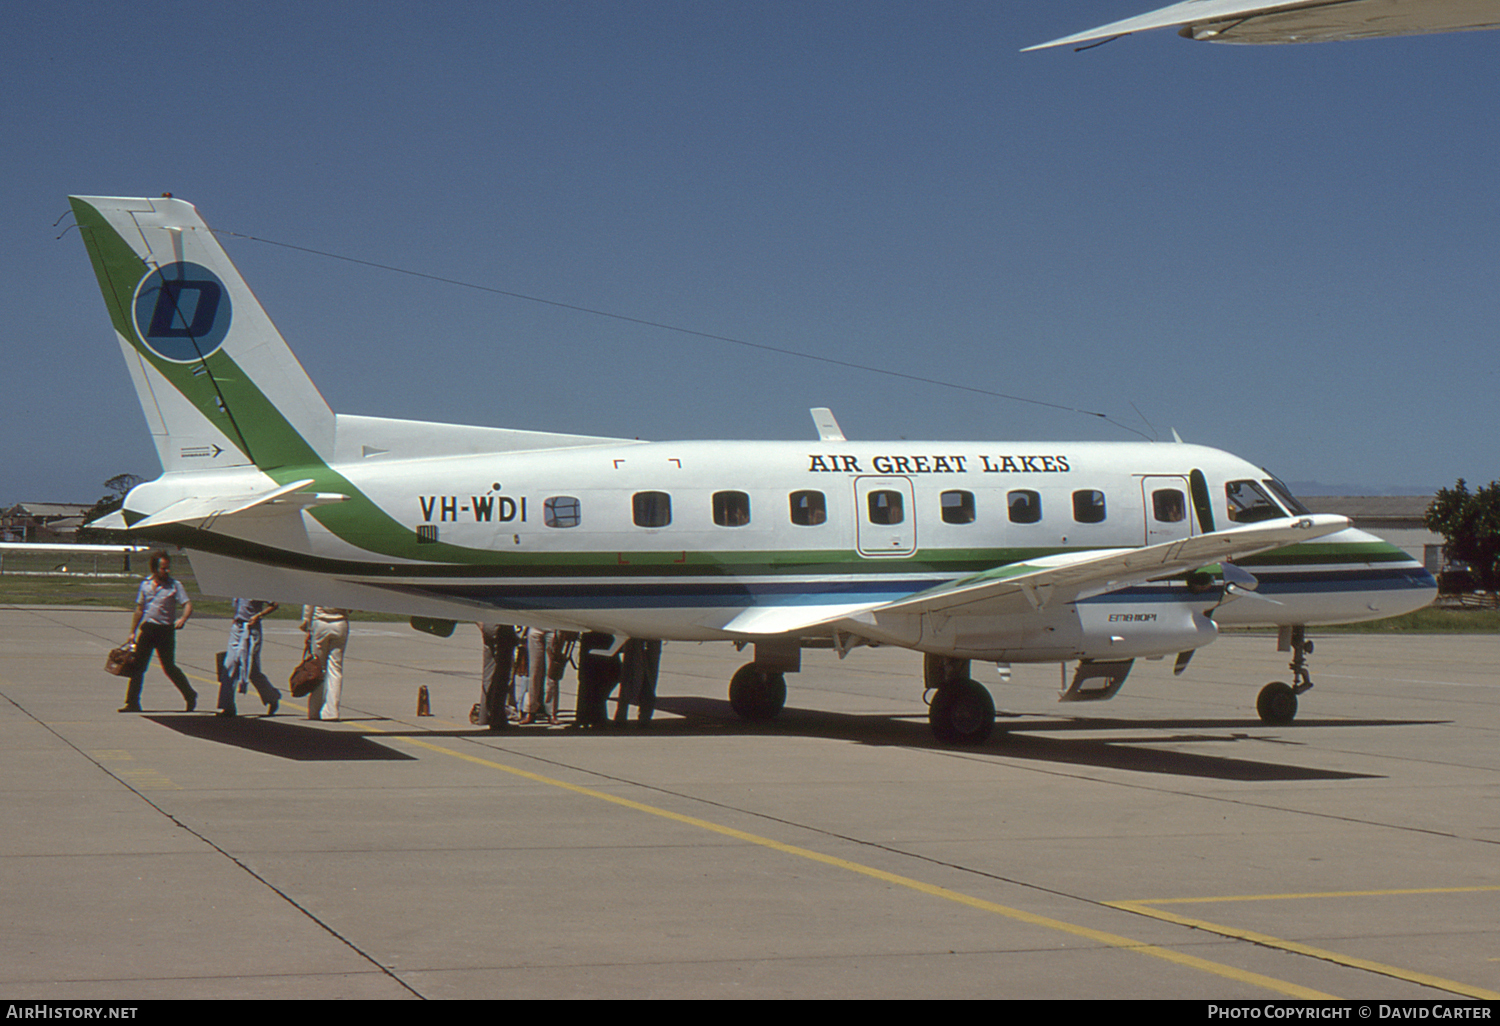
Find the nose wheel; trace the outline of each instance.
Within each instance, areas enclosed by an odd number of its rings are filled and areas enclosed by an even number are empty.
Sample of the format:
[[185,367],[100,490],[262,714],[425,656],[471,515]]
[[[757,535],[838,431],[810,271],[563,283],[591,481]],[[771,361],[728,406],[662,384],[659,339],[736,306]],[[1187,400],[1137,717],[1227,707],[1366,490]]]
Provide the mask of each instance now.
[[1260,692],[1257,699],[1257,713],[1263,722],[1274,725],[1284,725],[1292,723],[1298,711],[1298,695],[1313,687],[1306,657],[1313,652],[1314,644],[1305,638],[1305,627],[1299,624],[1283,629],[1289,636],[1289,646],[1294,655],[1290,666],[1294,681],[1290,684],[1278,681],[1267,684]]
[[1298,698],[1291,686],[1283,682],[1276,681],[1268,684],[1260,691],[1257,700],[1257,712],[1261,720],[1267,724],[1282,725],[1291,723],[1295,718],[1298,708]]

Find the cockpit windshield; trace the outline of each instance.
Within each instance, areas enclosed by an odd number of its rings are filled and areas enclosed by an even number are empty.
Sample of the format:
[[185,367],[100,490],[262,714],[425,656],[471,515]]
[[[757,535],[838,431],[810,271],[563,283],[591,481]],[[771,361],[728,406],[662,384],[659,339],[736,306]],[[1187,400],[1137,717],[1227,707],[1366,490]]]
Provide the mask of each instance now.
[[1273,475],[1263,482],[1293,515],[1306,515],[1312,513],[1291,492],[1284,482]]
[[1230,481],[1225,485],[1229,520],[1239,524],[1247,524],[1285,517],[1290,515],[1278,505],[1258,482],[1251,480]]

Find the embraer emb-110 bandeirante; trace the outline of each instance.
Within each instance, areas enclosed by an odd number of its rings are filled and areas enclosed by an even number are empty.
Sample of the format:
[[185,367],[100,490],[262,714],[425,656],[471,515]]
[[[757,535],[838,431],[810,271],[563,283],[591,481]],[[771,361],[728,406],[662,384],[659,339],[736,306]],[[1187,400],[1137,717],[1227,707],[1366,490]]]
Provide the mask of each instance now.
[[940,739],[977,744],[994,728],[992,696],[969,676],[970,661],[1078,663],[1063,700],[1111,698],[1136,658],[1176,657],[1178,670],[1225,625],[1276,624],[1294,655],[1292,683],[1269,684],[1257,705],[1267,721],[1290,722],[1307,686],[1305,626],[1386,617],[1428,604],[1436,582],[1405,553],[1331,515],[1311,515],[1272,475],[1222,450],[1180,443],[848,442],[827,410],[814,410],[818,442],[651,442],[338,415],[331,411],[193,206],[178,199],[74,197],[71,202],[164,468],[161,478],[132,489],[120,514],[136,536],[187,548],[204,592],[582,632],[596,648],[579,671],[613,657],[628,639],[724,641],[753,646],[753,660],[733,675],[729,698],[741,716],[774,717],[805,647],[899,646],[924,652],[931,725]]

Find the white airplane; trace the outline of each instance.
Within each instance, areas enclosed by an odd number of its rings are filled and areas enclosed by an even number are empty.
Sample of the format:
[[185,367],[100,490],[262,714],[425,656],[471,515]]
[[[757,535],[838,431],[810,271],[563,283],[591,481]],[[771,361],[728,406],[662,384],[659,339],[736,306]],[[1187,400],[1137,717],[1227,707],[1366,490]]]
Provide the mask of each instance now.
[[734,709],[751,719],[775,716],[804,647],[900,646],[924,652],[931,725],[940,739],[978,744],[994,727],[992,696],[969,676],[970,661],[1079,663],[1062,700],[1111,698],[1136,659],[1177,655],[1177,670],[1225,624],[1276,624],[1294,655],[1292,684],[1269,684],[1257,705],[1265,720],[1289,723],[1307,687],[1305,626],[1386,617],[1425,606],[1437,592],[1433,578],[1405,553],[1331,515],[1311,515],[1270,473],[1223,451],[1181,443],[974,442],[848,442],[828,410],[814,410],[817,442],[647,442],[333,414],[193,206],[178,199],[73,197],[71,202],[164,468],[161,478],[132,489],[120,514],[138,536],[186,548],[205,593],[588,632],[582,672],[616,655],[626,638],[753,644],[754,657],[729,684]]
[[1269,0],[1186,0],[1148,13],[1027,48],[1031,50],[1093,42],[1164,27],[1177,27],[1182,37],[1217,42],[1252,44],[1318,42],[1500,28],[1500,0]]

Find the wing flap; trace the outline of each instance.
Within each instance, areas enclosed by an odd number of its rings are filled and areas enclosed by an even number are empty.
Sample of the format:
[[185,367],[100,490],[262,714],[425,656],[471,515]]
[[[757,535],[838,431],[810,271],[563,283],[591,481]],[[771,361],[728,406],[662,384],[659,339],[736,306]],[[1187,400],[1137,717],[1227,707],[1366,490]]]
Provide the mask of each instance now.
[[743,611],[722,627],[723,631],[760,636],[772,636],[790,633],[820,624],[834,622],[857,615],[874,607],[868,602],[856,603],[752,607]]

